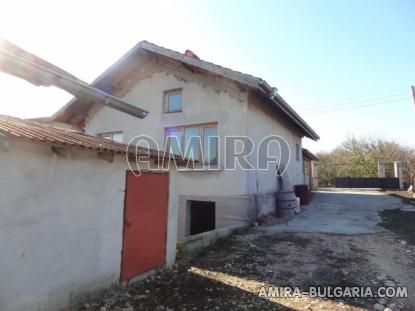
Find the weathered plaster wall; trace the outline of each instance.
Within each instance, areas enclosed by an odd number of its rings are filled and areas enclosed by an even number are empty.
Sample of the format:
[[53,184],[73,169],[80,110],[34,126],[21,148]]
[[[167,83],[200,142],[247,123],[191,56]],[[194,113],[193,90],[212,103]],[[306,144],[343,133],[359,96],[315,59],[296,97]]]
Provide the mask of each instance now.
[[308,185],[310,189],[312,187],[312,183],[310,186],[310,180],[312,180],[312,161],[309,159],[304,157],[304,184]]
[[[147,118],[140,120],[107,108],[103,108],[89,118],[86,124],[86,133],[95,134],[102,132],[123,130],[125,134],[125,142],[138,135],[145,134],[155,138],[159,146],[164,146],[164,129],[168,127],[217,122],[218,134],[221,138],[225,135],[247,135],[246,123],[247,119],[247,91],[238,87],[235,83],[203,75],[195,75],[186,68],[173,64],[166,60],[157,60],[153,59],[144,66],[139,66],[135,84],[131,84],[129,89],[124,91],[124,98],[129,102],[137,105],[151,112]],[[198,196],[208,201],[212,196],[247,196],[247,185],[246,172],[241,170],[229,171],[220,170],[212,172],[180,172],[175,180],[175,191],[170,193],[175,195],[175,200],[179,200],[179,195]],[[163,91],[177,88],[183,88],[183,112],[167,114],[163,114]],[[222,212],[217,212],[216,224],[220,227],[228,225],[229,214],[224,212],[233,208],[239,199],[229,206],[220,207]],[[248,205],[239,205],[239,213],[248,216]],[[219,152],[223,159],[224,140],[219,141]],[[186,204],[179,204],[180,213],[184,216]],[[178,232],[185,232],[182,227]],[[245,197],[245,201],[249,199]]]
[[[96,152],[80,151],[72,151],[70,159],[54,154],[48,146],[12,141],[10,151],[0,151],[1,174],[0,179],[0,248],[2,252],[0,259],[0,310],[14,311],[29,310],[55,310],[66,305],[71,297],[76,297],[79,293],[105,287],[118,282],[120,272],[126,162],[123,156],[116,156],[112,164],[98,159]],[[177,201],[173,198],[169,202],[167,249],[166,260],[168,264],[172,264],[175,258],[177,230]],[[174,179],[174,170],[169,176]]]
[[[264,102],[260,97],[254,94],[250,94],[249,98],[248,113],[248,131],[249,135],[254,141],[258,143],[265,137],[271,135],[276,135],[280,136],[286,140],[290,148],[291,152],[290,160],[287,169],[288,180],[291,186],[304,183],[304,177],[302,161],[301,143],[302,135],[281,117],[276,116],[269,106],[269,104]],[[276,192],[278,187],[278,183],[275,174],[275,167],[270,167],[270,170],[263,170],[249,171],[248,184],[248,189],[249,193],[255,195],[257,204],[261,214],[265,214],[275,210],[275,199],[272,194]],[[273,155],[277,154],[278,148],[276,144],[270,144],[269,153]],[[300,160],[296,160],[296,144],[299,144]],[[253,153],[250,158],[252,162],[257,162],[258,157],[257,153]]]
[[311,178],[312,182],[311,189],[317,189],[319,186],[319,177],[318,168],[319,170],[318,162],[316,161],[312,161],[311,164]]
[[[123,97],[129,102],[149,111],[149,116],[142,121],[108,108],[103,108],[91,115],[86,124],[86,132],[90,134],[112,131],[125,131],[125,143],[137,135],[144,134],[155,138],[160,146],[164,146],[164,129],[168,127],[217,122],[220,139],[219,148],[220,160],[223,160],[224,136],[248,135],[258,142],[269,134],[279,134],[287,139],[294,151],[296,141],[301,145],[301,137],[284,123],[272,117],[253,102],[248,105],[248,90],[233,82],[204,74],[196,74],[183,66],[164,58],[151,57],[147,55],[138,60],[137,67],[127,75],[116,94]],[[179,203],[179,237],[183,237],[186,231],[185,227],[186,207],[184,197],[196,196],[201,200],[218,200],[216,223],[218,227],[233,225],[236,220],[231,220],[229,212],[235,213],[234,217],[238,222],[242,219],[249,219],[253,208],[263,208],[270,211],[274,209],[272,193],[276,191],[276,182],[274,171],[226,171],[221,170],[214,172],[180,172],[175,182],[175,195]],[[163,91],[177,88],[183,88],[183,112],[167,114],[163,114]],[[301,161],[290,161],[289,174],[291,184],[303,182]],[[240,204],[242,199],[247,204]],[[178,196],[183,197],[179,202]],[[260,194],[254,198],[253,194]]]
[[[144,67],[152,74],[143,74],[141,66],[139,76],[140,80],[125,91],[124,99],[149,111],[149,116],[142,120],[137,119],[108,108],[102,108],[86,122],[86,133],[93,134],[109,131],[123,130],[125,134],[124,141],[127,142],[136,135],[144,134],[155,138],[160,147],[164,147],[164,129],[168,127],[217,122],[219,136],[228,135],[246,135],[246,128],[245,121],[247,117],[247,92],[242,92],[233,82],[225,83],[221,80],[194,74],[183,67],[175,66],[167,61],[153,60],[153,68],[148,64]],[[229,172],[219,171],[217,172],[186,172],[179,176],[177,188],[180,194],[213,195],[241,195],[246,194],[246,174],[242,171]],[[166,114],[163,113],[163,91],[176,88],[183,88],[183,112]],[[220,141],[219,150],[223,150],[223,141]]]

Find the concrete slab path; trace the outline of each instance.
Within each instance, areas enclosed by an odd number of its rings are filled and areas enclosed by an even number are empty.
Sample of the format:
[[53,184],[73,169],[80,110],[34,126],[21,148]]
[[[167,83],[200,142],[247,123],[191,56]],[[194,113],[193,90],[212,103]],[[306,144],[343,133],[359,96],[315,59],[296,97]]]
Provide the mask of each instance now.
[[304,208],[302,213],[286,224],[280,224],[264,228],[268,233],[287,232],[314,232],[344,234],[365,234],[383,231],[384,229],[378,225],[381,220],[378,212],[385,209],[391,209],[402,208],[406,210],[415,210],[414,206],[405,204],[398,198],[393,197],[376,190],[364,190],[334,189],[320,189],[313,194],[312,203]]

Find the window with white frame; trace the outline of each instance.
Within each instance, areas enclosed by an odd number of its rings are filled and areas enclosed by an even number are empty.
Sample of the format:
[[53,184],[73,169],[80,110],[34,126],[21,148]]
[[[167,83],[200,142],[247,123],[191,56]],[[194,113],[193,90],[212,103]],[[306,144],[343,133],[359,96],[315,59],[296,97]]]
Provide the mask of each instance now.
[[182,110],[182,89],[176,89],[172,90],[169,90],[164,92],[164,112],[167,113],[181,112]]
[[166,128],[165,131],[167,141],[170,152],[174,154],[183,154],[185,158],[193,159],[205,164],[218,164],[218,148],[217,123],[212,124],[205,124],[186,126],[174,127]]

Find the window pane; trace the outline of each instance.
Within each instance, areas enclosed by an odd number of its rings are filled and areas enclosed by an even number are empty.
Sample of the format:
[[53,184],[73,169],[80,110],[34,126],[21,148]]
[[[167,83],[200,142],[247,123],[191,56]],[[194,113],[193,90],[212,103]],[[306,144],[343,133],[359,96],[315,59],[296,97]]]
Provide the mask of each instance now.
[[112,136],[112,140],[116,141],[117,142],[123,142],[123,133],[114,133]]
[[204,163],[206,164],[210,163],[211,164],[217,164],[217,150],[218,140],[216,136],[217,136],[217,129],[215,128],[204,128],[204,138],[203,147]]
[[192,158],[196,160],[200,160],[200,154],[201,156],[200,150],[201,146],[200,129],[197,127],[194,127],[190,128],[186,128],[185,130],[184,137],[185,155],[183,155],[187,158]]
[[173,93],[175,94],[171,94],[167,95],[167,106],[168,112],[177,112],[182,111],[182,94],[180,93]]
[[98,133],[97,136],[98,136],[105,139],[112,140],[118,142],[123,142],[123,132],[109,132],[107,133]]
[[182,131],[176,130],[171,130],[168,132],[169,140],[169,144],[170,148],[169,152],[175,154],[180,155],[181,153],[181,144],[183,133]]
[[110,140],[112,139],[112,135],[110,134],[98,134],[99,137]]

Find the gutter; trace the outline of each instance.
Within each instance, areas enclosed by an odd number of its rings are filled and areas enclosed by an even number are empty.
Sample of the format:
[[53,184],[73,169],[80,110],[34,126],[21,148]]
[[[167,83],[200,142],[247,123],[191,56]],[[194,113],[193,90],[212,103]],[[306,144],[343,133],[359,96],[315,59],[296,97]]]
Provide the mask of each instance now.
[[260,79],[259,81],[259,85],[266,93],[269,97],[269,99],[281,109],[282,109],[284,113],[291,117],[294,122],[308,135],[308,137],[316,141],[320,138],[318,134],[295,112],[277,92],[277,89],[272,87],[264,80]]
[[49,86],[53,85],[66,91],[79,98],[108,106],[109,107],[141,119],[145,118],[149,112],[125,102],[118,98],[100,90],[80,80],[52,69],[48,68],[25,59],[19,56],[4,50],[0,50],[0,70],[23,79],[38,86]]

